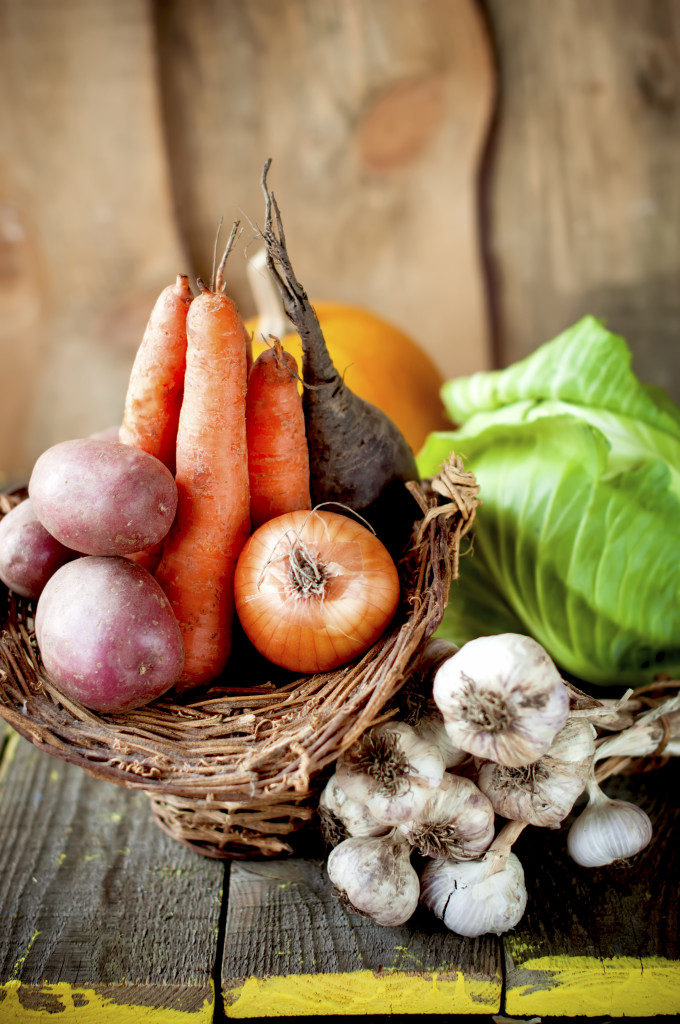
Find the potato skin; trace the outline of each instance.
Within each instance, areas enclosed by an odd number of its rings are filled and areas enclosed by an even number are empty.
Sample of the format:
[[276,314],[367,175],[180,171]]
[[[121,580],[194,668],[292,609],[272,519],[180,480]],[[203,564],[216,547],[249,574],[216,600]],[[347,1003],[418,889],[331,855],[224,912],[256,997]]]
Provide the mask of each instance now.
[[50,534],[69,548],[88,555],[125,555],[149,548],[163,539],[171,526],[177,508],[177,488],[172,474],[157,458],[143,451],[110,439],[83,438],[57,443],[39,456],[33,468],[28,489],[36,515]]
[[36,516],[31,500],[27,498],[5,515],[0,522],[0,580],[15,593],[25,598],[34,599],[38,597],[47,581],[62,565],[76,557],[78,553],[64,546],[49,533]]
[[84,556],[63,566],[47,582],[38,600],[35,616],[36,639],[47,672],[63,693],[97,712],[121,712],[147,704],[171,688],[183,669],[184,651],[180,629],[169,602],[160,586],[147,570],[126,558],[117,556]]

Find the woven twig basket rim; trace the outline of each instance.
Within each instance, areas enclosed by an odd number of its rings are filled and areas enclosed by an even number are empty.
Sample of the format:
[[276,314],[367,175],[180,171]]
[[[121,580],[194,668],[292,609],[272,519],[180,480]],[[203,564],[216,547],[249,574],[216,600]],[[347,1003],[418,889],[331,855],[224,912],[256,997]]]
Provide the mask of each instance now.
[[[184,695],[179,701],[168,695],[145,707],[119,715],[99,715],[64,697],[45,673],[32,630],[32,604],[8,592],[0,626],[0,716],[34,745],[98,778],[148,793],[157,812],[164,806],[185,811],[212,807],[230,815],[263,810],[257,831],[267,831],[267,816],[284,820],[291,809],[301,821],[309,816],[310,780],[326,768],[369,727],[385,717],[384,709],[409,676],[417,651],[439,626],[448,600],[450,583],[457,575],[461,541],[472,526],[478,501],[476,481],[452,455],[437,478],[408,486],[423,515],[414,530],[411,546],[399,565],[403,594],[401,613],[389,631],[360,660],[333,672],[302,677],[286,683],[244,688],[214,686],[206,692]],[[0,512],[7,512],[17,498],[3,497]],[[275,827],[281,832],[287,831],[283,820]]]

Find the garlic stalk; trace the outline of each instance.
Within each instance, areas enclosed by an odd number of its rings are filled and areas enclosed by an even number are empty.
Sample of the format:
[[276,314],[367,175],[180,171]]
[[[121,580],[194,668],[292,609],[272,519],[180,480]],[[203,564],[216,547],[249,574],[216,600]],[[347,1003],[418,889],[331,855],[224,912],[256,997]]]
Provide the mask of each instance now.
[[418,904],[420,885],[417,873],[410,862],[410,846],[400,835],[392,833],[385,837],[355,837],[344,840],[330,852],[327,863],[328,876],[344,902],[351,911],[369,916],[379,924],[387,926],[403,925],[412,915]]
[[402,722],[387,722],[368,731],[336,761],[336,774],[338,783],[347,795],[367,807],[373,818],[384,824],[397,825],[412,818],[426,802],[431,790],[440,785],[444,772],[444,760],[438,748],[433,744],[421,739],[412,727]]
[[478,859],[494,838],[494,810],[489,800],[470,779],[446,772],[439,788],[433,792],[422,809],[413,820],[399,826],[399,830],[421,855],[432,858],[451,858],[459,860]]
[[630,688],[621,698],[606,698],[587,708],[574,708],[573,700],[571,703],[570,718],[585,718],[590,721],[599,729],[618,732],[633,725],[635,721],[635,713],[640,710],[641,702],[630,698],[634,691]]
[[366,806],[348,797],[339,784],[335,773],[328,781],[319,798],[318,812],[320,819],[322,836],[328,844],[334,846],[348,837],[360,837],[384,835],[390,830],[390,826],[379,823],[371,816]]
[[583,867],[595,867],[604,866],[619,860],[631,857],[642,851],[650,842],[653,832],[652,823],[644,810],[631,802],[609,798],[601,789],[595,778],[591,776],[587,786],[589,801],[586,807],[571,825],[567,837],[568,852],[574,861]]
[[523,823],[511,822],[503,828],[485,855],[478,861],[431,860],[421,874],[420,900],[430,910],[454,933],[468,937],[475,937],[490,933],[499,935],[515,927],[526,909],[527,894],[521,862],[511,851],[512,844],[524,827]]
[[513,767],[525,766],[546,753],[555,736],[566,723],[569,712],[569,693],[556,667],[545,650],[532,638],[518,634],[508,633],[477,638],[467,643],[438,669],[433,686],[433,696],[445,720],[447,732],[452,743],[477,757]]
[[570,719],[554,739],[547,753],[527,766],[509,767],[489,762],[482,765],[478,777],[478,787],[488,797],[496,812],[503,817],[544,827],[557,828],[570,811],[576,800],[584,790],[592,767],[595,750],[595,729],[586,719]]
[[[638,717],[633,725],[601,741],[598,745],[594,760],[640,758],[653,756],[659,753],[675,756],[680,755],[680,711],[678,707],[680,696],[670,699]],[[622,763],[611,760],[608,765],[604,765],[596,771],[597,780],[601,781],[620,767]]]

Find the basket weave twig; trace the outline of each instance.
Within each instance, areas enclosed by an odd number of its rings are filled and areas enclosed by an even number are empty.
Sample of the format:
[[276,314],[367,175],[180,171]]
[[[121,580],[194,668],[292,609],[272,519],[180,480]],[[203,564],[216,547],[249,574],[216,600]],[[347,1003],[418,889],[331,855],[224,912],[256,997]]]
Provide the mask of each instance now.
[[[323,772],[351,743],[386,714],[385,707],[411,675],[419,649],[441,622],[452,580],[457,576],[461,541],[472,526],[478,501],[476,482],[453,456],[437,478],[409,488],[421,511],[407,553],[399,565],[402,591],[401,608],[390,630],[359,660],[344,668],[280,683],[268,680],[258,685],[232,677],[220,679],[209,690],[174,700],[171,694],[142,708],[122,714],[97,714],[64,697],[47,676],[34,640],[32,604],[0,587],[0,715],[25,738],[56,757],[77,765],[95,777],[147,792],[158,824],[176,839],[211,857],[275,856],[293,851],[290,837],[313,819]],[[7,512],[18,496],[0,496],[0,515]]]

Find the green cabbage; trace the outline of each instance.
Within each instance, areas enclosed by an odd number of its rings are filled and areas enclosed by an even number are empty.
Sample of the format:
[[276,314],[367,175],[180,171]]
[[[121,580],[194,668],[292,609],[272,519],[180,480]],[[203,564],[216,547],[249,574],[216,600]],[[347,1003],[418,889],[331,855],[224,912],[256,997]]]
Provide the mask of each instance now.
[[624,340],[608,331],[598,320],[588,316],[525,359],[503,370],[481,373],[445,383],[441,395],[456,430],[431,434],[417,458],[424,477],[436,473],[451,450],[461,456],[479,480],[481,504],[477,514],[473,550],[461,559],[460,571],[439,634],[461,644],[477,636],[503,632],[523,632],[538,640],[567,674],[596,685],[639,685],[662,673],[680,673],[680,411],[662,389],[642,385],[631,369],[631,353]]

